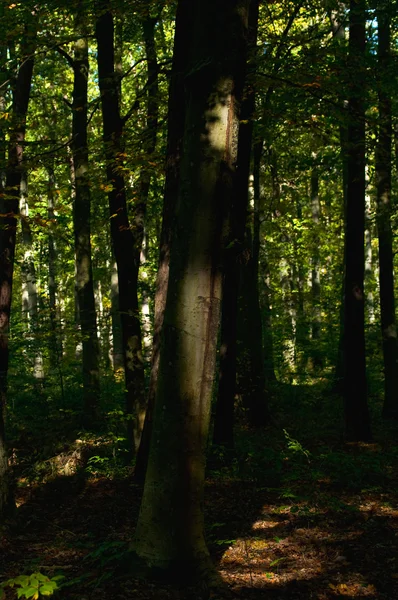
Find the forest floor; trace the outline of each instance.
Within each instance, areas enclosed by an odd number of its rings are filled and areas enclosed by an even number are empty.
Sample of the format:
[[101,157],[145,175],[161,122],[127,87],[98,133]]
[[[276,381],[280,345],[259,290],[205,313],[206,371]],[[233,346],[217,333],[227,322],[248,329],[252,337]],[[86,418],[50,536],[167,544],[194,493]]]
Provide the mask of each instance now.
[[[237,451],[225,467],[225,457],[214,451],[210,457],[205,498],[207,540],[216,565],[226,585],[226,591],[212,594],[211,598],[330,600],[364,598],[382,600],[398,600],[398,425],[375,422],[373,444],[345,444],[341,438],[340,406],[336,399],[297,386],[298,390],[285,390],[275,409],[273,423],[266,432],[255,434],[242,430],[237,436]],[[72,464],[80,445],[89,443],[76,442],[52,459],[52,477],[46,476],[44,482],[20,475],[17,491],[17,514],[14,521],[0,534],[0,582],[24,573],[40,572],[48,576],[64,575],[57,598],[68,600],[193,600],[203,596],[203,590],[178,588],[135,579],[122,570],[137,518],[142,488],[133,483],[129,470],[116,474],[101,472],[101,456],[91,461],[91,469],[74,470]],[[6,600],[16,597],[15,590],[6,589]]]

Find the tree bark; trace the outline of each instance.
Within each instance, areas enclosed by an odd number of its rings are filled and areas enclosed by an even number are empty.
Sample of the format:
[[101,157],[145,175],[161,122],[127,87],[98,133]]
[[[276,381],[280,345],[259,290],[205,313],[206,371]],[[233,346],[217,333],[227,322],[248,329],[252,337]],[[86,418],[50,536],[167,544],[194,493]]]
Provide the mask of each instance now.
[[98,49],[98,73],[103,119],[103,135],[105,148],[107,181],[111,189],[108,193],[110,212],[112,242],[118,273],[119,297],[119,307],[121,319],[126,388],[126,405],[129,458],[135,453],[139,444],[145,415],[146,405],[145,385],[137,286],[139,265],[139,254],[136,250],[133,232],[130,226],[127,210],[125,183],[121,168],[123,151],[122,135],[123,125],[119,107],[119,79],[115,73],[114,64],[114,33],[113,18],[108,0],[98,3],[99,15],[96,24],[96,34]]
[[258,0],[250,1],[248,41],[252,56],[252,62],[247,71],[246,88],[242,104],[239,130],[237,168],[235,190],[229,218],[227,248],[224,256],[223,267],[223,282],[221,320],[219,366],[219,381],[214,424],[213,443],[232,449],[234,444],[233,433],[237,367],[237,331],[239,276],[240,266],[244,250],[244,237],[249,195],[249,181],[255,99],[253,76],[255,69],[259,5]]
[[[143,148],[145,165],[141,169],[138,185],[138,197],[134,207],[133,229],[135,238],[136,260],[139,265],[143,256],[146,261],[148,249],[148,234],[145,230],[147,207],[151,181],[151,168],[150,164],[153,160],[156,147],[158,129],[159,99],[158,69],[155,36],[155,28],[160,16],[151,17],[149,13],[142,20],[143,37],[145,48],[147,67],[147,86],[148,90],[147,101],[147,111],[146,128],[143,135]],[[149,314],[149,295],[145,294],[143,298],[142,305],[143,337],[145,356],[147,360]]]
[[180,0],[177,7],[173,59],[168,105],[168,129],[166,171],[159,258],[154,306],[154,321],[150,379],[149,386],[147,411],[140,446],[136,457],[135,476],[136,481],[144,482],[149,453],[159,365],[161,334],[168,287],[171,240],[171,234],[179,188],[179,178],[186,109],[185,86],[185,74],[188,70],[189,54],[186,50],[189,46],[193,31],[193,13],[190,0]]
[[380,302],[384,368],[384,395],[383,416],[387,418],[398,418],[398,350],[395,308],[394,281],[393,242],[391,223],[391,214],[392,210],[391,199],[392,141],[392,106],[390,94],[388,90],[391,65],[390,46],[390,2],[386,1],[377,13],[378,27],[378,63],[380,79],[378,88],[379,106],[379,127],[376,153],[377,224],[379,244]]
[[75,21],[75,31],[77,38],[74,44],[74,57],[73,61],[74,75],[72,118],[72,149],[75,180],[75,194],[73,208],[76,278],[75,282],[78,308],[79,321],[82,339],[83,395],[84,408],[83,417],[83,422],[87,426],[98,418],[98,406],[100,385],[99,380],[99,349],[94,292],[91,245],[91,203],[89,163],[87,135],[88,101],[88,46],[86,22],[87,15],[80,0],[77,10]]
[[242,92],[249,0],[222,0],[216,3],[210,0],[190,1],[195,23],[191,43],[181,50],[190,53],[189,67],[185,74],[187,108],[178,200],[174,221],[170,261],[170,273],[162,336],[162,341],[151,448],[142,502],[133,548],[140,559],[166,575],[187,580],[213,580],[214,571],[203,536],[203,493],[205,458],[215,366],[216,347],[221,298],[221,259],[224,222],[230,208],[234,179],[239,104]]
[[366,86],[365,44],[366,40],[366,13],[364,0],[351,0],[350,7],[349,65],[351,74],[349,94],[349,120],[347,142],[348,157],[347,166],[347,193],[345,247],[345,256],[346,264],[344,286],[344,389],[346,432],[347,439],[353,441],[368,441],[371,437],[370,423],[367,400],[364,318],[364,245],[365,207],[365,113],[364,90]]
[[[262,427],[267,424],[269,418],[268,407],[268,392],[266,388],[263,350],[262,329],[262,321],[259,296],[259,262],[260,240],[260,194],[259,181],[256,180],[256,188],[254,192],[253,218],[252,225],[249,223],[246,229],[246,236],[245,245],[247,253],[247,258],[241,268],[241,307],[240,345],[239,360],[240,364],[239,383],[243,404],[247,410],[249,423],[253,427]],[[261,162],[263,143],[254,145],[254,162],[257,172],[257,164]]]
[[7,379],[9,356],[9,327],[11,307],[17,221],[17,216],[19,212],[19,199],[22,170],[23,142],[25,137],[26,119],[30,94],[36,42],[37,23],[35,14],[30,22],[25,25],[24,34],[21,46],[21,60],[17,76],[13,86],[12,129],[10,136],[5,188],[0,198],[0,373],[0,519],[14,506],[10,491],[4,421],[7,393]]

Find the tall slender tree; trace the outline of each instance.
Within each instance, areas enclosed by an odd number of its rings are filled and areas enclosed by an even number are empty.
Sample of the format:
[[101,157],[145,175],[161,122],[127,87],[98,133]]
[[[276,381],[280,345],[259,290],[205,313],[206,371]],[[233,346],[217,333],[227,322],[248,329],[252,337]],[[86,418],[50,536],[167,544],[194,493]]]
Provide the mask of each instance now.
[[185,73],[187,109],[178,198],[174,222],[170,262],[170,273],[162,336],[162,342],[151,446],[142,502],[133,546],[137,555],[144,561],[167,574],[188,579],[212,579],[214,572],[204,539],[202,501],[204,478],[204,456],[208,432],[211,397],[214,379],[217,336],[221,296],[221,262],[224,221],[230,207],[234,182],[240,98],[242,93],[249,6],[249,0],[225,0],[215,3],[210,0],[190,1],[194,22],[193,34],[190,45],[180,50],[190,54],[188,69]]
[[136,249],[134,236],[128,216],[125,182],[121,166],[123,150],[122,138],[124,121],[120,115],[119,94],[120,90],[119,79],[114,66],[114,24],[109,0],[99,0],[98,5],[98,17],[96,23],[96,34],[98,50],[98,76],[101,98],[103,121],[103,133],[106,162],[106,174],[110,190],[108,194],[110,214],[112,244],[118,272],[119,304],[121,320],[126,388],[127,431],[130,457],[138,448],[145,417],[146,403],[144,369],[138,299],[138,284],[139,254]]
[[89,70],[88,55],[87,16],[82,0],[78,4],[75,19],[75,35],[73,64],[74,76],[72,116],[72,148],[75,190],[73,208],[74,237],[75,241],[76,289],[78,313],[82,339],[83,393],[84,409],[84,421],[88,424],[97,417],[99,392],[99,346],[98,342],[93,280],[91,244],[91,207],[90,174],[87,134],[88,102],[88,74]]
[[25,138],[26,124],[26,118],[30,96],[37,34],[37,17],[34,11],[25,25],[20,50],[20,61],[17,75],[12,85],[12,126],[9,143],[5,187],[0,197],[0,518],[13,506],[9,483],[7,449],[6,450],[4,420],[7,395],[7,379],[9,359],[9,332],[16,238],[17,218],[19,207],[20,186],[22,174],[23,144]]
[[391,14],[391,3],[387,0],[380,5],[377,12],[378,30],[378,55],[379,77],[378,87],[379,107],[379,118],[378,139],[376,149],[377,224],[379,244],[380,301],[383,348],[385,393],[383,411],[383,416],[398,418],[398,347],[395,308],[393,251],[391,220],[392,207],[391,202],[392,138],[392,107],[389,83],[391,68],[390,44],[391,40],[390,28]]
[[[220,339],[219,374],[219,383],[215,416],[213,440],[215,444],[233,448],[233,418],[236,387],[237,363],[237,333],[239,274],[244,254],[244,237],[249,195],[249,180],[252,144],[253,118],[255,105],[254,76],[256,64],[256,50],[259,4],[257,0],[252,0],[250,4],[248,39],[252,55],[250,68],[248,69],[245,96],[242,103],[238,145],[236,182],[235,191],[228,221],[228,242],[223,261],[223,284]],[[263,421],[255,417],[257,401],[265,408],[263,389],[259,396],[251,405],[251,421],[261,425]],[[256,365],[262,373],[262,355]],[[252,339],[245,338],[252,348]],[[255,338],[261,340],[261,327],[260,334]]]
[[366,7],[365,0],[350,0],[349,41],[349,69],[350,75],[348,108],[349,112],[349,119],[347,137],[347,189],[345,243],[344,315],[344,391],[346,434],[348,439],[354,441],[365,441],[371,438],[370,422],[367,401],[366,362],[365,351],[364,312],[364,237],[365,215],[365,106],[366,72],[365,55],[366,33]]
[[321,307],[320,303],[321,299],[320,264],[320,223],[321,213],[319,193],[319,167],[317,164],[317,153],[314,151],[313,156],[314,164],[311,171],[311,178],[310,182],[311,194],[311,213],[313,225],[312,250],[311,292],[312,298],[313,308],[311,330],[312,347],[311,354],[312,365],[313,369],[318,370],[322,367],[322,360],[319,349],[319,343],[321,332]]

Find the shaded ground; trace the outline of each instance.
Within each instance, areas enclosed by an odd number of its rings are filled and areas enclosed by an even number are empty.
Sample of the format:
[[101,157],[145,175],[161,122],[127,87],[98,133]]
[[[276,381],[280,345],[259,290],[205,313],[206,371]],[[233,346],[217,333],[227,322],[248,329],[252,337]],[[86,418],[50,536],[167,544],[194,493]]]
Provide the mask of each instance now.
[[[398,458],[395,426],[376,429],[376,444],[354,446],[342,444],[336,435],[325,442],[325,432],[313,427],[321,418],[321,406],[315,411],[300,410],[303,422],[295,423],[295,429],[303,434],[298,442],[293,426],[285,436],[278,414],[271,431],[256,437],[244,431],[238,441],[238,456],[226,469],[221,460],[212,460],[206,490],[206,523],[209,546],[227,587],[227,591],[212,598],[330,600],[356,598],[396,600],[398,596]],[[57,597],[74,600],[164,599],[185,600],[203,597],[203,590],[185,590],[132,579],[124,569],[124,561],[138,513],[141,490],[133,483],[130,475],[117,479],[80,472],[75,475],[56,477],[47,484],[19,482],[17,521],[2,534],[0,550],[1,579],[38,571],[50,576],[61,573],[66,577]],[[7,598],[15,598],[15,593],[7,592]]]

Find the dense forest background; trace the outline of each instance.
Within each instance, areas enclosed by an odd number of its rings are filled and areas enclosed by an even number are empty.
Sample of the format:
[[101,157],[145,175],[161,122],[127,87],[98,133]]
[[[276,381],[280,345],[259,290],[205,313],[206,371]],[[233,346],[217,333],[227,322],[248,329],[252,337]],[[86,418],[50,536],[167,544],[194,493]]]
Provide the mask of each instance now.
[[[391,600],[397,595],[397,485],[398,349],[395,312],[397,233],[398,114],[397,109],[397,5],[393,0],[307,1],[212,0],[80,0],[12,3],[0,0],[0,438],[0,578],[0,596],[34,598],[55,593],[66,598],[137,597],[145,598],[224,597],[320,598],[367,597]],[[187,593],[177,586],[195,584]]]

